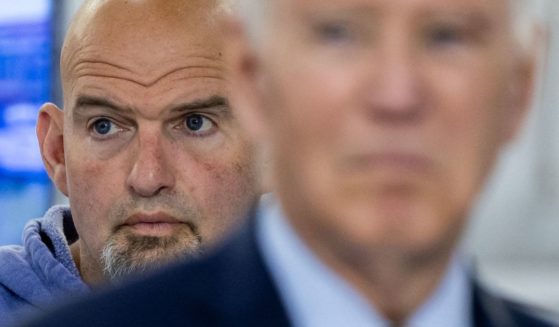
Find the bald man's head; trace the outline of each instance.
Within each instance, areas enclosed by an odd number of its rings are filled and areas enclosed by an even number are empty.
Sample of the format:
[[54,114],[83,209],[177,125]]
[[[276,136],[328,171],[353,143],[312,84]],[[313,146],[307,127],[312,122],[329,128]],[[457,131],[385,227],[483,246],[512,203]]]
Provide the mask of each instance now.
[[[220,55],[222,41],[217,21],[217,17],[222,8],[219,0],[89,0],[84,3],[74,18],[67,33],[62,51],[61,70],[64,94],[68,91],[72,81],[80,72],[79,63],[85,61],[95,61],[112,52],[126,53],[118,59],[124,69],[129,68],[135,64],[145,67],[159,67],[165,63],[160,60],[166,56],[165,52],[173,52],[180,51],[180,43],[191,49],[202,43],[205,47],[212,46],[218,51],[216,55]],[[146,75],[143,80],[147,85],[153,81]]]
[[61,63],[64,99],[64,113],[51,104],[44,105],[39,118],[38,132],[44,160],[51,177],[61,191],[69,197],[73,219],[80,237],[74,253],[84,279],[90,283],[144,269],[181,256],[198,253],[205,245],[212,244],[237,225],[259,195],[251,145],[238,125],[234,110],[228,106],[227,70],[222,57],[223,40],[217,17],[222,8],[218,0],[92,0],[85,3],[71,25],[63,49]]

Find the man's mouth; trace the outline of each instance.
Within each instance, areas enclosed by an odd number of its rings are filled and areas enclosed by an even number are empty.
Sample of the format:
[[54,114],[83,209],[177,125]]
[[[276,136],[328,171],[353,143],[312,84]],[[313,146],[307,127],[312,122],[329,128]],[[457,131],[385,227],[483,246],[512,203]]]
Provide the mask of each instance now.
[[167,236],[173,233],[178,229],[185,228],[190,228],[188,224],[170,215],[161,212],[157,213],[139,213],[131,215],[121,226],[122,228],[126,228],[131,230],[138,234],[149,236]]
[[403,171],[419,173],[423,173],[432,168],[433,163],[427,156],[402,152],[382,152],[380,153],[370,153],[353,156],[350,162],[354,168],[372,169],[380,169],[393,170],[403,172]]

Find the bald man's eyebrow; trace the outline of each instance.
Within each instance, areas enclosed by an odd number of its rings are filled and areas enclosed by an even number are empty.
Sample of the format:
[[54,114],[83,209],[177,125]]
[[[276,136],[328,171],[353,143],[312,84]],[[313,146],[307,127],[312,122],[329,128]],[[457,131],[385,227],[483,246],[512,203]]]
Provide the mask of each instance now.
[[83,95],[78,97],[76,100],[75,107],[74,105],[75,110],[84,110],[90,107],[99,107],[109,109],[113,111],[121,112],[131,112],[132,109],[117,104],[103,97],[89,96]]
[[178,112],[191,111],[213,109],[218,109],[224,111],[230,111],[229,105],[229,101],[225,97],[221,96],[211,96],[210,98],[197,100],[174,107],[171,111],[174,112]]

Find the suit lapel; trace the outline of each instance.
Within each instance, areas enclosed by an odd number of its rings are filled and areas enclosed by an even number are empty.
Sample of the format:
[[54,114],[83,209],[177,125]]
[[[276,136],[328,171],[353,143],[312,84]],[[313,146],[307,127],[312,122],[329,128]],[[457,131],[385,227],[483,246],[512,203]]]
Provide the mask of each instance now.
[[556,314],[545,310],[529,306],[497,296],[486,290],[476,281],[472,280],[473,290],[473,310],[475,325],[477,327],[523,327],[527,326],[532,327],[546,327],[559,326],[558,320]]
[[472,294],[474,323],[476,327],[489,327],[506,326],[515,327],[517,325],[510,313],[510,309],[507,304],[503,299],[499,298],[488,292],[475,280],[472,279]]
[[265,265],[260,251],[257,244],[256,237],[255,219],[253,214],[249,222],[240,232],[235,235],[231,241],[224,245],[222,253],[215,258],[219,261],[217,267],[222,270],[218,283],[221,290],[221,295],[218,299],[214,299],[214,308],[221,312],[223,319],[220,325],[235,326],[290,326],[285,310],[280,299],[279,294]]

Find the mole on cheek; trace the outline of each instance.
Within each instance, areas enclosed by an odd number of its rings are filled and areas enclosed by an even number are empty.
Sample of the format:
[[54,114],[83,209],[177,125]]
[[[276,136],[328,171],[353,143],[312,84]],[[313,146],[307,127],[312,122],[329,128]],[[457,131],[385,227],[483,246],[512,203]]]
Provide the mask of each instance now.
[[102,169],[103,167],[99,165],[89,165],[85,167],[84,171],[87,175],[85,176],[98,176],[102,171]]
[[205,171],[210,172],[214,172],[212,171],[216,170],[215,164],[206,162],[202,163],[202,166]]

